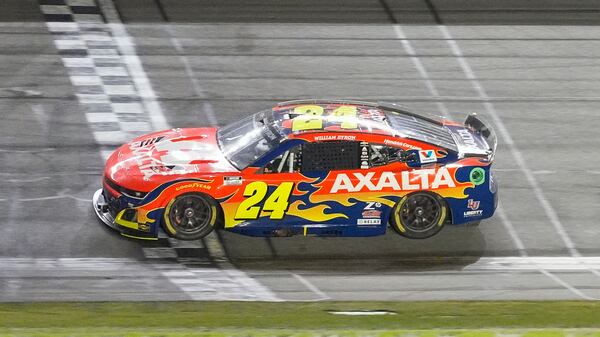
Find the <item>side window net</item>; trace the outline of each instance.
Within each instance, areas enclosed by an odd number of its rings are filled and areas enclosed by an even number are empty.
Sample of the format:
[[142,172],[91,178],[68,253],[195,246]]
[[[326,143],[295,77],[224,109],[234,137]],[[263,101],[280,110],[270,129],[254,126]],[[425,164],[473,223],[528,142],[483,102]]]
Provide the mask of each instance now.
[[302,146],[302,171],[337,170],[352,169],[356,169],[360,168],[360,145],[358,142],[344,141],[332,141],[320,143],[307,143]]
[[300,153],[300,147],[298,146],[285,152],[277,157],[264,166],[262,173],[290,173],[299,171]]
[[369,163],[371,167],[381,166],[389,164],[393,162],[402,161],[402,156],[403,152],[401,149],[387,146],[379,144],[371,144],[369,147]]

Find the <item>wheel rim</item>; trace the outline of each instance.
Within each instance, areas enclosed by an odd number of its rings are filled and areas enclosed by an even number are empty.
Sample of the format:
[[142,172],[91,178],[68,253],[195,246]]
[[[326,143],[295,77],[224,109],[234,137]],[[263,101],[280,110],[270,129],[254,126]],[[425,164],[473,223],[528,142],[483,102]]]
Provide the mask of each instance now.
[[427,194],[418,194],[407,197],[408,198],[399,211],[402,224],[403,225],[412,231],[417,232],[424,232],[429,230],[433,227],[437,225],[441,212],[441,206],[438,200],[433,195]]
[[212,214],[212,210],[210,205],[203,197],[195,195],[187,195],[177,198],[174,202],[169,213],[169,220],[178,232],[182,232],[188,234],[194,234],[199,232],[211,225]]

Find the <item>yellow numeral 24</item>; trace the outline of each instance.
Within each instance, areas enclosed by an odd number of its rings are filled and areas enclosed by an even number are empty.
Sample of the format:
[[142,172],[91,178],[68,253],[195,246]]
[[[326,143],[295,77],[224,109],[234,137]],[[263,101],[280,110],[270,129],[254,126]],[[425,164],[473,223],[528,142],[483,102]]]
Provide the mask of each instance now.
[[[323,121],[322,116],[324,112],[324,108],[320,106],[316,105],[303,105],[301,106],[297,106],[294,110],[294,114],[301,114],[301,115],[293,119],[292,126],[292,131],[314,130],[323,128]],[[315,116],[319,116],[316,119]]]
[[283,219],[289,205],[289,200],[294,184],[293,182],[283,182],[266,199],[263,206],[257,206],[265,197],[268,190],[268,185],[264,182],[256,181],[248,184],[243,192],[243,196],[248,198],[241,202],[237,210],[236,209],[235,219],[240,220],[244,219],[246,220],[257,219],[259,216],[261,211],[271,212],[270,219],[277,220]]
[[[293,119],[292,126],[292,131],[315,130],[323,129],[323,120],[324,108],[317,105],[304,105],[298,106],[294,109],[294,114],[299,114],[301,115]],[[343,106],[343,105],[336,108],[331,114],[334,118],[331,119],[335,121],[335,117],[351,117],[346,119],[341,118],[342,123],[340,125],[342,129],[355,129],[358,127],[356,118],[358,110],[357,110],[356,106]]]

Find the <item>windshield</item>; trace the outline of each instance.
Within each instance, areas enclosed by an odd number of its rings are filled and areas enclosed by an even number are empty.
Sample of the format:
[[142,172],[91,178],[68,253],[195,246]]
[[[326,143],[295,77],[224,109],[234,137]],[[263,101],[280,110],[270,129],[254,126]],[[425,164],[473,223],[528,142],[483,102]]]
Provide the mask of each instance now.
[[271,110],[262,111],[226,126],[220,128],[217,132],[217,139],[222,152],[226,157],[237,169],[241,170],[247,167],[268,152],[278,146],[282,136],[274,125]]

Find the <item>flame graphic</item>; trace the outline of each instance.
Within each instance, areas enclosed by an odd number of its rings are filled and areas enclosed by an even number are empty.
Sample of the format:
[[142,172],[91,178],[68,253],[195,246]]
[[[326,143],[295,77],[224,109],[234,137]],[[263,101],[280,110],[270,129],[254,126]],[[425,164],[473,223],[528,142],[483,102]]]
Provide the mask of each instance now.
[[137,208],[138,213],[137,220],[138,223],[143,223],[141,224],[148,223],[153,223],[156,221],[155,220],[149,217],[149,213],[150,213],[156,209],[153,209],[149,210],[139,207],[141,208]]
[[[401,196],[407,194],[408,192],[401,194],[403,192],[392,194],[388,192],[360,192],[358,193],[328,194],[320,194],[314,193],[310,195],[309,199],[311,203],[320,203],[328,201],[336,202],[344,206],[352,206],[359,202],[378,202],[385,205],[392,207],[395,205],[395,202],[385,198],[396,195]],[[352,201],[352,199],[356,201]]]
[[[331,207],[325,204],[321,204],[306,208],[300,208],[306,206],[305,201],[297,200],[291,203],[286,213],[286,216],[294,216],[315,222],[325,222],[333,219],[340,218],[348,219],[348,216],[342,213],[326,213],[326,210],[330,209]],[[240,203],[223,203],[221,205],[225,214],[225,228],[229,228],[234,227],[246,220],[237,220],[233,218]],[[269,218],[271,212],[262,211],[257,219]]]
[[303,201],[299,200],[295,200],[290,206],[287,212],[288,215],[296,216],[304,219],[316,222],[323,222],[338,218],[343,218],[348,219],[347,215],[340,213],[334,213],[328,214],[324,212],[332,207],[325,204],[321,204],[305,209],[301,209],[298,207],[307,205]]

